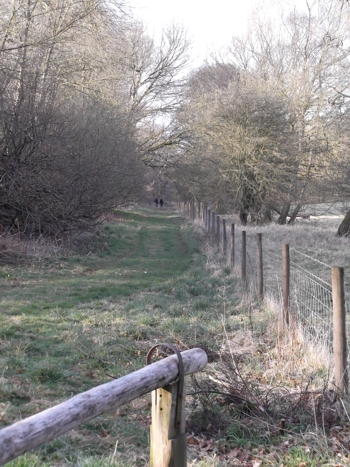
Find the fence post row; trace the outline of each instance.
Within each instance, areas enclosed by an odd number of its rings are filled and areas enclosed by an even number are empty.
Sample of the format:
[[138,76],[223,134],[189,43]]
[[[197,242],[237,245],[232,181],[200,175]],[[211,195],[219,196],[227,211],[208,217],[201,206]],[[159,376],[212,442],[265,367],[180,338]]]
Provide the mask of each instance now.
[[284,321],[289,326],[289,307],[290,285],[290,261],[289,244],[282,244],[282,283],[283,307],[283,311]]
[[[151,452],[157,452],[157,458],[163,459],[163,463],[155,463],[150,467],[182,467],[187,464],[174,463],[174,457],[176,462],[181,458],[186,460],[186,453],[183,452],[169,458],[169,445],[182,446],[186,447],[186,442],[179,443],[170,439],[174,433],[175,425],[177,428],[176,433],[180,433],[185,436],[183,430],[184,424],[182,407],[184,396],[183,392],[181,398],[173,385],[178,385],[180,367],[177,355],[172,355],[123,377],[81,393],[62,403],[18,422],[10,426],[0,430],[0,465],[3,465],[36,447],[55,438],[104,413],[109,412],[122,405],[159,388],[160,386],[164,388],[164,392],[159,392],[159,397],[167,399],[164,405],[159,406],[151,412],[162,411],[162,407],[170,406],[175,397],[182,400],[177,406],[181,414],[180,419],[178,410],[166,410],[167,414],[158,425],[163,430],[161,435],[162,443],[157,445],[157,451],[151,445]],[[191,349],[181,353],[183,369],[183,375],[193,374],[205,368],[207,361],[207,354],[201,349]],[[158,438],[157,421],[153,419],[155,426],[152,430],[152,444]],[[167,442],[163,441],[167,438]]]
[[333,309],[333,342],[334,354],[335,376],[335,382],[337,390],[342,393],[348,393],[347,355],[346,346],[346,324],[345,317],[346,313],[345,306],[344,281],[344,269],[341,267],[332,267],[332,287]]
[[[344,290],[344,269],[340,267],[332,267],[332,289],[333,311],[333,339],[335,366],[335,382],[337,390],[343,393],[349,393],[349,385],[347,367],[346,322],[345,297]],[[288,244],[282,244],[282,283],[283,317],[285,324],[289,326],[290,320],[290,252]],[[257,292],[260,299],[264,298],[263,256],[262,234],[258,232],[257,237]],[[208,231],[216,235],[219,243],[221,242],[220,231],[220,216],[216,216],[216,225],[215,222],[215,213],[210,210],[207,205],[202,203],[202,215],[204,224]],[[246,268],[247,250],[247,244],[246,231],[242,231],[241,279],[247,285],[247,272]],[[235,224],[231,223],[231,240],[230,263],[232,270],[235,264]],[[226,220],[222,218],[223,240],[223,252],[227,255],[227,243]],[[200,216],[200,202],[198,205],[198,216]]]

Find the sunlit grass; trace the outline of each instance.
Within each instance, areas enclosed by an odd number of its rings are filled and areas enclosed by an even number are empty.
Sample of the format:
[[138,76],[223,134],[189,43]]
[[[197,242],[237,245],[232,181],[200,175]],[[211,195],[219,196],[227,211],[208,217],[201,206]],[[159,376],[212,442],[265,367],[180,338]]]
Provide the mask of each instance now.
[[[245,289],[239,279],[229,270],[216,250],[206,242],[202,232],[172,213],[143,210],[119,213],[117,223],[103,224],[93,248],[86,248],[79,254],[57,254],[20,267],[6,267],[0,277],[1,296],[0,337],[0,425],[4,426],[56,404],[74,395],[143,367],[146,353],[157,342],[175,343],[182,349],[199,346],[208,352],[210,364],[202,378],[214,375],[218,381],[225,380],[220,360],[222,356],[234,355],[245,364],[243,376],[254,375],[256,387],[261,385],[295,387],[300,381],[305,382],[312,372],[300,341],[280,335],[277,317]],[[90,466],[131,467],[148,465],[149,451],[150,395],[146,395],[110,413],[105,414],[14,461],[10,467],[35,466]],[[216,452],[189,451],[189,465],[207,467],[233,465],[217,456],[222,446],[229,451],[236,446],[244,448],[254,445],[257,456],[266,440],[264,432],[259,434],[253,421],[251,428],[244,428],[237,414],[232,415],[227,404],[220,405],[214,396],[210,416],[207,420],[200,411],[201,423],[199,432],[212,424],[215,417],[226,419],[227,426],[215,432]],[[301,456],[305,451],[294,449],[290,454],[278,452],[278,464],[265,453],[263,466],[286,464],[295,467],[323,456]],[[317,374],[313,374],[315,384],[327,377],[318,361]],[[193,424],[197,413],[189,412],[188,419]],[[267,440],[273,450],[274,437]]]

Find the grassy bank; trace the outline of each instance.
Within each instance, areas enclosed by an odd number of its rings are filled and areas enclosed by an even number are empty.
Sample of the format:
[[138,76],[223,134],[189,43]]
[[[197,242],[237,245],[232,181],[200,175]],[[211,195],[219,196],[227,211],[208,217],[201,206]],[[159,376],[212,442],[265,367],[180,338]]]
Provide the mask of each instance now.
[[[79,253],[59,250],[53,254],[15,262],[1,268],[0,361],[0,422],[3,426],[47,408],[79,393],[144,366],[146,353],[154,343],[163,341],[177,344],[182,349],[198,346],[207,351],[210,363],[206,372],[195,380],[189,380],[188,421],[190,465],[212,466],[237,465],[243,466],[278,465],[294,466],[321,465],[332,460],[325,431],[313,438],[302,438],[316,414],[312,393],[319,400],[326,370],[319,361],[310,368],[310,358],[297,336],[284,337],[277,321],[252,295],[243,294],[242,285],[225,265],[200,230],[182,221],[174,212],[157,210],[138,210],[131,212],[121,212],[107,222],[91,237],[79,240]],[[148,436],[150,420],[150,399],[148,395],[118,409],[115,413],[106,414],[14,461],[10,466],[145,466],[148,462]],[[296,419],[288,418],[288,429],[283,437],[278,428],[281,416],[290,412]]]

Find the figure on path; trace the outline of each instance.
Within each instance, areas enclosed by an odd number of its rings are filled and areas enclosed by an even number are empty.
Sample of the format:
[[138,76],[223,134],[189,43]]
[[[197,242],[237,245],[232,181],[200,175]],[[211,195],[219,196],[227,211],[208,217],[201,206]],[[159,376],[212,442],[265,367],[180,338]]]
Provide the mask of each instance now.
[[161,208],[162,208],[164,203],[163,199],[160,199],[159,203]]
[[156,207],[158,207],[158,198],[156,197],[154,201]]

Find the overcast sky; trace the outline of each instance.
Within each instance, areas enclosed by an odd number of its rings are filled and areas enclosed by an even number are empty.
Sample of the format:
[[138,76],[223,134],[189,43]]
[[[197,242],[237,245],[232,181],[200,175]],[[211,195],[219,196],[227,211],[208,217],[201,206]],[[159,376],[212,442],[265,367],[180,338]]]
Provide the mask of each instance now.
[[251,12],[258,0],[214,0],[209,1],[187,0],[175,0],[171,1],[161,0],[129,0],[129,4],[132,8],[133,15],[143,21],[147,27],[150,34],[158,37],[164,25],[174,22],[182,24],[188,32],[188,36],[193,40],[193,64],[197,66],[201,64],[210,51],[228,45],[231,37],[244,31]]

